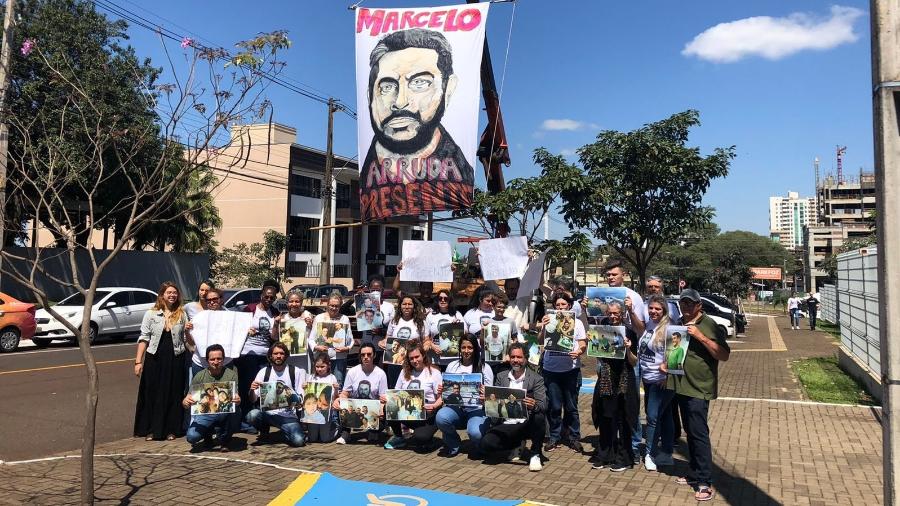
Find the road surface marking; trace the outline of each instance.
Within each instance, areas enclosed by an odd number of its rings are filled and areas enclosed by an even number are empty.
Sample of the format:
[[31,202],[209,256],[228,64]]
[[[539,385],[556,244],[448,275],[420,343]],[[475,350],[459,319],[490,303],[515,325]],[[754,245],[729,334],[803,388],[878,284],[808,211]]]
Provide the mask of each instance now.
[[[0,372],[0,375],[6,375],[20,373],[34,372],[76,367],[84,367],[85,364],[81,363],[77,364],[69,364],[65,365],[44,367]],[[126,359],[122,359],[102,361],[95,362],[98,365],[134,361],[131,357]]]
[[768,325],[770,334],[770,338],[772,347],[772,351],[788,351],[783,340],[780,332],[776,325],[776,321],[773,317],[768,320]]
[[[8,354],[3,354],[0,358],[8,357],[11,358],[26,354],[49,353],[56,352],[77,351],[81,351],[77,346],[69,348],[44,349],[31,351],[21,351]],[[135,346],[135,343],[108,344],[100,346],[95,345],[95,349],[110,348],[126,346]]]
[[871,406],[855,404],[848,404],[830,403],[810,401],[805,401],[778,399],[752,398],[718,397],[717,398],[718,401],[729,401],[752,402],[763,402],[783,404],[792,404],[814,406],[833,407],[856,408],[876,409],[881,410],[882,406]]

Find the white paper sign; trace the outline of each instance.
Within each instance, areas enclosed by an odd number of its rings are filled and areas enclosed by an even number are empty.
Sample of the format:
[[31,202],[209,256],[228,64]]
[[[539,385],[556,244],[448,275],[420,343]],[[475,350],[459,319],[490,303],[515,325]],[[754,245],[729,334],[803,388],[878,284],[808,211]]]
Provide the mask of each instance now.
[[544,251],[529,263],[523,276],[522,276],[518,293],[518,298],[531,297],[532,293],[540,287],[542,282],[545,259],[548,252]]
[[200,355],[204,357],[206,348],[213,344],[221,344],[225,350],[225,356],[229,358],[235,358],[239,357],[247,337],[247,333],[252,324],[252,314],[248,312],[222,311],[205,310],[197,313],[191,321],[193,325],[191,333]]
[[453,282],[453,273],[451,268],[452,254],[449,242],[445,241],[434,241],[404,240],[402,248],[402,259],[403,267],[400,273],[400,281]]
[[484,280],[498,280],[523,277],[528,261],[528,251],[527,238],[522,236],[481,240],[478,244],[478,253],[482,272]]

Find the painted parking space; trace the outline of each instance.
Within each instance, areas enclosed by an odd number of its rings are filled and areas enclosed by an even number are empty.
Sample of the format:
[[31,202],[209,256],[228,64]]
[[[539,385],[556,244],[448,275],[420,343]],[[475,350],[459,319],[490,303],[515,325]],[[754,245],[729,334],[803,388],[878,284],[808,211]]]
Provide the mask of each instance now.
[[456,506],[462,504],[474,506],[522,506],[538,504],[519,500],[498,500],[459,494],[395,485],[341,479],[329,473],[303,473],[269,504],[272,506],[309,506],[338,504],[352,506]]

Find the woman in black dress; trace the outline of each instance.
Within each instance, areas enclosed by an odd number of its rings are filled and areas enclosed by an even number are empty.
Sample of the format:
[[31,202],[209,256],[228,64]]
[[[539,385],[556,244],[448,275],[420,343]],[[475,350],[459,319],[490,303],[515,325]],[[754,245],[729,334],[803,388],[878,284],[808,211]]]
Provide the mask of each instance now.
[[184,396],[186,378],[184,373],[186,342],[190,337],[184,328],[187,320],[179,290],[172,282],[166,282],[161,286],[155,306],[144,315],[135,360],[135,375],[140,377],[140,383],[135,416],[134,435],[149,440],[172,440],[182,434],[184,413],[181,401]]

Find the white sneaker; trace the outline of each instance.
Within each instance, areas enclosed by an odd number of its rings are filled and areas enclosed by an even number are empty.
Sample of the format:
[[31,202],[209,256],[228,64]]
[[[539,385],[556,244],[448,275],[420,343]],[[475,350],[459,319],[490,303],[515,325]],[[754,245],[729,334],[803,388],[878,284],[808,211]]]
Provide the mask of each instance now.
[[541,471],[543,467],[541,462],[540,455],[534,455],[530,458],[529,465],[529,470],[534,472]]
[[346,444],[346,440],[342,437],[340,437],[334,442],[337,444],[344,445]]
[[648,454],[647,454],[644,459],[644,465],[646,470],[649,471],[657,471],[657,466],[654,462],[652,457]]

